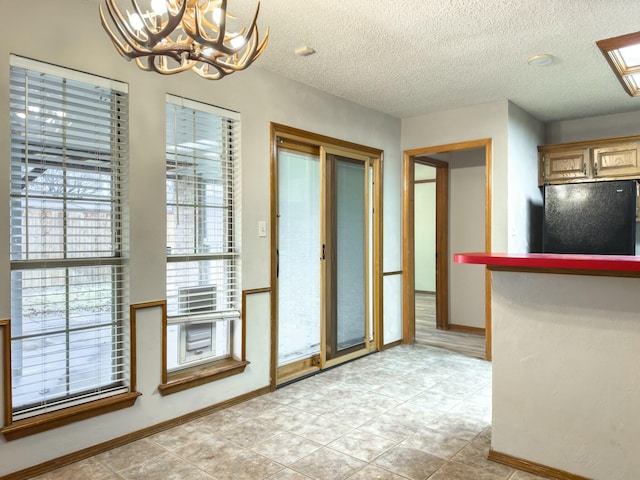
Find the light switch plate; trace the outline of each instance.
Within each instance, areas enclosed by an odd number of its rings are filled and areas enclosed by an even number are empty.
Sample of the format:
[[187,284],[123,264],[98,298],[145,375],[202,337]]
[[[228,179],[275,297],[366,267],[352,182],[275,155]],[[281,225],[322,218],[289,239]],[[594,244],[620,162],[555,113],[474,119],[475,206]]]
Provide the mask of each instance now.
[[267,235],[266,225],[266,221],[259,221],[258,224],[258,236],[261,237],[266,237]]

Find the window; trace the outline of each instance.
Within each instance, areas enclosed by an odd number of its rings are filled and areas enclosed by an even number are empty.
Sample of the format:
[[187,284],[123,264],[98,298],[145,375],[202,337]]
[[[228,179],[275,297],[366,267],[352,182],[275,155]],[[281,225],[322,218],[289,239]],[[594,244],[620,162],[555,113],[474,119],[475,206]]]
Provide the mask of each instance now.
[[166,164],[167,225],[167,301],[166,368],[171,373],[239,357],[238,339],[232,336],[240,321],[239,240],[239,211],[238,206],[239,116],[235,113],[168,95],[167,101]]
[[598,41],[596,43],[607,60],[612,69],[625,90],[631,96],[636,96],[640,95],[640,32],[633,33]]
[[129,392],[128,319],[128,275],[126,262],[127,218],[125,210],[128,104],[127,85],[12,56],[10,78],[11,172],[10,208],[12,420],[17,421]]

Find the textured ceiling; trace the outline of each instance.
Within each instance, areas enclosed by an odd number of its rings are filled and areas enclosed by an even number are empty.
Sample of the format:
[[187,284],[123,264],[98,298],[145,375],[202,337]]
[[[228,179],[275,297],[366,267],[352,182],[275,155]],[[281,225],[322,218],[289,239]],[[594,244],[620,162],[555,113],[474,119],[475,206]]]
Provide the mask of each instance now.
[[[599,115],[640,109],[640,98],[628,97],[594,42],[598,40],[640,30],[640,2],[632,0],[262,0],[258,22],[260,33],[270,26],[270,40],[266,50],[251,68],[262,68],[368,107],[400,118],[501,100],[510,100],[540,120],[549,121]],[[228,10],[242,19],[251,17],[258,0],[228,0]],[[540,67],[530,67],[525,59],[539,53],[553,54],[555,63]],[[293,51],[304,44],[314,48],[317,53],[307,57],[297,57]],[[250,75],[249,70],[235,75]]]
[[[261,33],[268,24],[271,31],[269,44],[264,54],[254,65],[363,105],[401,118],[499,100],[510,100],[543,122],[640,109],[640,98],[631,98],[623,90],[596,45],[597,40],[640,30],[640,2],[634,0],[262,0],[258,25]],[[542,67],[530,67],[526,58],[539,53],[553,54],[556,62]],[[229,0],[229,12],[238,8],[252,10],[256,1]],[[292,51],[302,45],[313,47],[317,53],[308,57],[296,57]]]

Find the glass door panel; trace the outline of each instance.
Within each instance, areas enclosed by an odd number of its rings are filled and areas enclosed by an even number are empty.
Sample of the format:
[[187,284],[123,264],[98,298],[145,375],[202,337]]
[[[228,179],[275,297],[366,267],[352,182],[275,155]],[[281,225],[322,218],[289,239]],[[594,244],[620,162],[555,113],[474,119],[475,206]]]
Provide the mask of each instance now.
[[278,156],[278,285],[278,367],[309,358],[320,352],[320,266],[317,247],[320,243],[320,159],[318,154],[298,152],[279,148]]
[[365,242],[367,238],[365,220],[365,165],[361,162],[356,163],[337,157],[335,163],[335,176],[336,266],[336,291],[337,353],[356,345],[363,345],[365,338],[365,321],[366,315],[365,292]]
[[323,339],[326,346],[326,354],[324,359],[329,365],[337,363],[331,361],[350,354],[349,358],[367,351],[370,339],[369,304],[369,259],[370,243],[369,190],[370,186],[368,157],[354,158],[325,150],[325,159],[327,183],[326,190],[325,214],[327,218],[324,236],[329,256],[324,275],[326,295],[326,331]]

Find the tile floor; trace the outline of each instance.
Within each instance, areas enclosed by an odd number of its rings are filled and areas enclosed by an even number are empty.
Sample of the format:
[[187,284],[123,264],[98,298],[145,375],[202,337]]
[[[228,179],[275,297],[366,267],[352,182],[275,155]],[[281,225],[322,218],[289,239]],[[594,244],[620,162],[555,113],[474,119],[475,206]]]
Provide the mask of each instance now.
[[139,480],[347,480],[537,480],[541,478],[486,460],[490,444],[491,393],[491,365],[484,361],[432,347],[418,346],[401,346],[357,360],[282,388],[274,392],[231,407],[155,435],[38,477],[37,480]]

